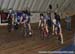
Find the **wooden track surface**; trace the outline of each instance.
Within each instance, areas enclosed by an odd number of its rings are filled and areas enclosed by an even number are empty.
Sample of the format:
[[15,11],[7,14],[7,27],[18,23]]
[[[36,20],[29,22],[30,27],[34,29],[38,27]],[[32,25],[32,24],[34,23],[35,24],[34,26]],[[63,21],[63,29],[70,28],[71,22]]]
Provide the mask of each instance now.
[[75,24],[75,19],[71,19],[73,20],[72,23],[72,31],[68,32],[65,30],[65,24],[64,20],[62,23],[64,38],[64,44],[63,45],[59,44],[58,43],[57,38],[56,40],[56,36],[50,36],[50,38],[46,40],[41,40],[39,36],[40,36],[39,33],[38,29],[36,29],[37,25],[35,24],[34,23],[32,27],[34,27],[33,29],[34,33],[33,31],[33,36],[30,38],[28,38],[24,39],[26,38],[22,36],[22,33],[20,29],[19,30],[15,32],[16,31],[8,32],[6,28],[0,28],[0,54],[39,54],[38,51],[44,51],[42,50],[46,51],[59,50],[64,47],[72,43],[73,39],[73,34],[75,31],[75,26],[74,22]]

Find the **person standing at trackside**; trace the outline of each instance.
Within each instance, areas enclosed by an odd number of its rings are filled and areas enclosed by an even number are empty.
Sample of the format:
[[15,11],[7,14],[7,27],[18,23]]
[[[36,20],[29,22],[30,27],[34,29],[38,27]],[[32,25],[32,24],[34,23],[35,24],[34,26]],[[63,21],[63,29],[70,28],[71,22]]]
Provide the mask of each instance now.
[[[48,25],[49,23],[51,28],[53,24],[52,25],[52,21],[54,18],[54,13],[53,8],[51,4],[49,4],[48,11],[47,13],[50,13],[48,15],[50,18],[50,20],[48,20]],[[50,29],[49,32],[50,32],[54,29]]]
[[68,12],[67,11],[65,20],[66,22],[66,29],[67,31],[71,31],[71,15],[70,17]]
[[48,10],[47,14],[48,12],[47,16],[48,15],[50,19],[48,20],[50,28],[51,26],[52,28],[52,19],[54,18],[54,14],[52,9],[52,5],[50,3]]
[[49,35],[51,32],[51,27],[52,23],[50,13],[47,13],[45,17],[46,19],[47,27],[48,25]]
[[[49,11],[51,19],[51,27],[53,28],[53,19],[55,19],[54,10],[53,12],[52,5],[50,3],[49,7]],[[53,31],[55,30],[53,29],[52,30],[52,35],[54,35]]]

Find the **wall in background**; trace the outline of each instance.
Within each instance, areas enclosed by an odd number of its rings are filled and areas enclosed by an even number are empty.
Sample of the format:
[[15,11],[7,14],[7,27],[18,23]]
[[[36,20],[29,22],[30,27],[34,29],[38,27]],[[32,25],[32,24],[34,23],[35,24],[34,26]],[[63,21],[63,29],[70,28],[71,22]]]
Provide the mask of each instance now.
[[31,23],[35,23],[39,21],[40,15],[40,13],[32,13],[31,19]]
[[[31,23],[35,23],[39,21],[40,15],[39,17],[40,13],[31,13],[32,17],[31,15]],[[0,19],[0,25],[7,25],[7,23],[1,23],[1,17]]]
[[[40,13],[31,13],[32,17],[31,15],[31,23],[37,23],[38,22],[40,17]],[[65,14],[63,12],[62,14],[60,13],[61,18],[65,18]],[[1,23],[1,17],[0,19],[0,25],[7,25],[7,23]]]

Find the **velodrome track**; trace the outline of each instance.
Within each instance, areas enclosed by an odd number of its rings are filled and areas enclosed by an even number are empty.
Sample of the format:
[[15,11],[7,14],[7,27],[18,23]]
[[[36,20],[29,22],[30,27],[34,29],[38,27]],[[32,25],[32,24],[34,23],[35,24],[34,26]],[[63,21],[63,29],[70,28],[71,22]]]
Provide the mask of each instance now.
[[62,24],[64,37],[64,44],[62,45],[57,43],[59,42],[57,41],[56,36],[52,36],[47,40],[41,40],[39,36],[40,36],[39,33],[38,29],[37,28],[36,30],[37,26],[36,24],[32,24],[32,26],[34,33],[33,31],[33,36],[30,38],[26,38],[26,39],[23,37],[20,29],[19,30],[15,32],[16,31],[8,32],[6,28],[7,27],[0,27],[0,54],[39,54],[38,51],[44,51],[42,50],[47,51],[59,50],[66,46],[70,45],[73,41],[73,35],[75,31],[75,20],[73,17],[72,20],[72,31],[68,32],[65,30],[66,25],[65,27],[66,22],[65,24],[64,20],[62,20]]

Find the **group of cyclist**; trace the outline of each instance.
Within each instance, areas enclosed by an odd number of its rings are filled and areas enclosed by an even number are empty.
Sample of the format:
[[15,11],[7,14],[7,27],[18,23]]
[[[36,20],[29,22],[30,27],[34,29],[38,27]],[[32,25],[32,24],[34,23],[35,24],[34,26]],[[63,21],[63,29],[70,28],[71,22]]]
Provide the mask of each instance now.
[[[41,14],[40,14],[39,27],[44,27],[45,28],[47,33],[49,34],[51,32],[52,32],[52,35],[57,35],[58,36],[58,40],[61,40],[62,45],[63,43],[63,36],[61,27],[61,23],[60,16],[56,13],[54,13],[54,17],[56,17],[52,19],[50,15],[49,16],[50,13],[45,14],[47,15]],[[52,28],[52,30],[50,29],[49,31],[49,28]],[[51,34],[50,34],[50,35],[51,35]]]
[[[45,28],[45,29],[49,36],[50,35],[52,34],[53,35],[56,35],[58,40],[62,41],[61,42],[62,45],[63,43],[63,37],[61,25],[61,21],[60,16],[57,12],[53,12],[52,10],[52,6],[50,4],[49,9],[50,7],[50,12],[45,13],[47,14],[41,13],[40,15],[39,26],[40,28],[40,26]],[[48,29],[51,28],[53,29]],[[51,33],[51,34],[50,34],[50,33]]]
[[[57,35],[59,40],[61,40],[62,45],[63,43],[63,36],[61,26],[61,22],[59,14],[56,13],[58,12],[46,12],[48,13],[43,14],[45,13],[40,13],[39,17],[40,15],[40,17],[38,25],[39,28],[43,26],[46,30],[47,34],[48,32],[48,35],[51,30],[50,30],[47,28],[52,27],[52,35]],[[7,19],[8,17],[8,28],[10,32],[12,28],[12,31],[14,29],[14,25],[17,26],[16,28],[18,28],[18,23],[19,24],[23,24],[23,26],[28,26],[29,30],[29,35],[32,35],[32,31],[30,23],[30,18],[31,14],[30,11],[27,10],[19,12],[18,14],[17,11],[13,11],[12,9],[9,9],[9,13]],[[53,9],[51,8],[53,7],[49,6],[50,9]]]
[[[31,29],[30,20],[30,16],[31,16],[30,12],[27,11],[29,10],[21,11],[14,11],[11,9],[9,9],[9,13],[7,19],[8,17],[8,31],[11,32],[9,31],[13,30],[18,29],[18,25],[21,24],[23,24],[25,27],[25,24],[27,24],[29,28],[30,33],[31,35]],[[14,28],[15,28],[16,29],[14,29]]]

